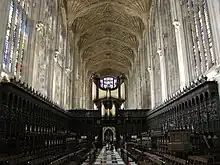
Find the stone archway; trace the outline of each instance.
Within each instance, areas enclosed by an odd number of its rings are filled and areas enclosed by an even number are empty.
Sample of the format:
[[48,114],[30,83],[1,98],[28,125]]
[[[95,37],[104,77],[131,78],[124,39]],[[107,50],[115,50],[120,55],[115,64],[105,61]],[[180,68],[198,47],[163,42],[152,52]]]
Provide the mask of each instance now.
[[103,127],[102,130],[102,141],[104,144],[105,140],[105,134],[107,131],[111,131],[113,135],[113,138],[112,138],[114,142],[116,139],[116,131],[115,127]]

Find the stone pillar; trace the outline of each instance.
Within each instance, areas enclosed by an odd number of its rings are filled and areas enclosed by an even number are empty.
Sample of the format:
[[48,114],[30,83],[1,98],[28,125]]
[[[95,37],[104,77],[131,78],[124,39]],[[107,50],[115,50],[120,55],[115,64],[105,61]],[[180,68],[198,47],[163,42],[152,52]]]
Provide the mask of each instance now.
[[135,102],[136,92],[136,86],[135,86],[133,78],[134,74],[135,73],[131,73],[130,77],[129,78],[130,83],[129,84],[130,97],[130,101],[131,100],[133,101],[129,103],[130,105],[129,109],[130,108],[136,108],[134,106]]
[[51,49],[49,55],[48,53],[49,57],[49,62],[48,71],[48,75],[47,80],[48,78],[47,89],[47,96],[52,99],[53,99],[53,88],[50,87],[53,87],[55,85],[53,79],[54,81],[54,71],[56,63],[54,59],[55,55],[55,52],[52,50]]
[[146,30],[144,34],[144,59],[145,63],[144,67],[145,77],[145,91],[146,89],[145,94],[145,99],[144,104],[145,102],[145,106],[144,108],[150,109],[151,107],[151,80],[150,73],[147,69],[151,67],[150,50],[150,45],[149,41],[150,39],[148,30]]
[[84,76],[83,73],[82,60],[80,56],[79,59],[80,57],[79,63],[79,67],[78,65],[79,69],[79,74],[78,72],[79,77],[79,81],[77,85],[78,85],[78,90],[79,98],[78,96],[79,102],[79,106],[77,107],[81,109],[84,108],[83,95],[84,84],[83,79]]
[[150,101],[148,102],[152,105],[148,107],[153,109],[155,106],[155,93],[154,88],[155,90],[154,76],[152,68],[153,67],[152,56],[153,53],[152,48],[152,40],[151,36],[150,27],[151,25],[150,24],[146,27],[147,31],[146,29],[145,43],[146,55],[146,60],[148,63],[148,67],[146,69],[148,73],[145,73],[149,75],[149,80],[145,80],[150,82],[148,82],[149,84],[149,88],[151,89],[148,89],[150,97],[149,96]]
[[83,82],[84,78],[84,74],[83,71],[84,73],[83,69],[84,71],[82,64],[82,59],[83,58],[79,57],[80,58],[79,67],[79,72],[80,82],[78,84],[78,92],[80,96],[79,99],[79,103],[80,101],[79,107],[80,109],[84,108],[84,102],[83,101],[84,99],[83,94],[84,96],[83,90],[84,92],[84,80]]
[[126,92],[128,93],[127,102],[127,107],[129,110],[132,106],[131,107],[132,97],[131,92],[132,88],[130,84],[131,84],[131,80],[129,79],[127,86],[127,91]]
[[186,85],[188,85],[189,81],[189,74],[187,62],[186,52],[184,51],[185,46],[184,41],[185,43],[183,36],[184,38],[184,36],[180,30],[180,23],[178,21],[174,21],[173,24],[175,28],[176,37],[177,47],[177,53],[179,68],[180,85],[181,88],[185,86]]
[[[64,65],[63,60],[63,56],[65,56],[65,52],[63,48],[64,43],[61,43],[60,42],[60,35],[62,32],[60,31],[62,31],[60,27],[61,21],[59,18],[60,14],[59,4],[58,2],[57,9],[56,7],[52,13],[52,15],[53,21],[51,29],[52,33],[51,34],[47,34],[48,39],[51,41],[49,48],[48,54],[49,58],[48,73],[47,93],[48,97],[52,99],[57,98],[57,96],[55,96],[54,85],[55,87],[57,83],[60,83],[59,94],[59,105],[62,106],[63,106],[63,100],[62,89],[64,85],[63,84],[63,75],[65,71],[64,72],[63,65]],[[60,62],[61,68],[60,82],[54,81],[54,79],[56,75],[56,70],[55,70],[57,67],[57,62],[54,60],[56,59],[57,60],[62,59],[58,62]],[[62,48],[60,50],[60,45],[62,44]],[[54,26],[54,19],[56,23]],[[53,38],[49,35],[52,35],[54,39],[51,39]],[[54,30],[53,27],[56,27]],[[58,100],[54,100],[52,101],[56,101]],[[65,41],[63,40],[62,40],[63,42]]]
[[144,57],[143,59],[144,54],[142,44],[141,47],[139,51],[140,60],[139,65],[140,65],[139,69],[140,79],[139,94],[139,107],[137,107],[141,109],[143,108],[143,104],[144,98],[145,88],[146,86],[144,84],[145,80],[144,69],[143,69],[145,64],[144,63]]
[[[66,97],[67,96],[67,88],[69,88],[68,84],[67,80],[68,82],[67,76],[68,78],[69,71],[68,59],[69,60],[68,54],[69,56],[68,52],[68,48],[67,50],[68,44],[67,33],[67,29],[65,29],[65,37],[64,48],[63,53],[64,51],[64,56],[62,68],[62,78],[63,84],[61,86],[61,105],[66,108],[68,107],[66,107],[67,101],[65,100],[69,99],[67,100],[71,99]],[[71,90],[69,89],[68,89],[69,92]],[[69,93],[68,96],[70,96]],[[69,107],[69,102],[68,105]]]
[[71,72],[70,73],[70,80],[71,80],[69,85],[70,98],[67,99],[70,99],[69,104],[70,104],[69,107],[71,109],[73,108],[74,102],[74,92],[73,94],[74,90],[74,83],[73,85],[74,79],[74,64],[73,51],[71,45],[70,47],[70,43],[72,43],[73,35],[72,31],[68,29],[71,29],[71,27],[67,27],[67,34],[68,52],[69,55],[68,58],[69,56],[68,61],[68,65]]
[[31,17],[32,15],[32,21],[31,25],[32,27],[31,34],[29,31],[29,36],[28,47],[28,51],[26,55],[27,56],[29,56],[28,61],[29,59],[27,67],[29,69],[25,69],[26,71],[26,75],[25,79],[27,83],[33,86],[34,84],[34,78],[36,78],[32,75],[35,75],[35,69],[37,61],[36,60],[37,53],[35,53],[36,48],[37,44],[37,37],[38,33],[36,29],[36,25],[39,17],[40,3],[41,2],[39,2],[34,5],[36,6],[32,6]]
[[[38,53],[40,42],[39,44],[40,40],[40,31],[37,31],[35,27],[35,31],[34,29],[32,36],[33,35],[30,42],[31,42],[32,47],[32,51],[31,49],[33,55],[31,60],[30,65],[32,64],[32,69],[30,69],[29,73],[31,77],[28,80],[32,87],[36,88],[37,86],[37,80],[36,80],[38,69],[38,61],[39,51]],[[38,1],[36,4],[35,10],[39,12],[37,12],[35,13],[35,17],[34,19],[33,26],[36,27],[36,25],[41,16],[41,5],[42,7],[41,1]]]
[[[70,48],[69,52],[71,56],[70,64],[71,70],[72,71],[70,75],[71,77],[71,85],[70,83],[71,89],[71,109],[74,109],[75,107],[75,94],[76,90],[75,87],[76,89],[75,84],[75,77],[76,79],[75,74],[76,76],[75,67],[75,57],[74,53],[75,55],[74,51],[75,53],[74,40],[74,34],[73,32],[69,30],[68,32],[70,37],[69,38],[69,43],[72,43],[72,47],[71,45]],[[70,29],[70,28],[71,27],[67,28]]]
[[130,96],[131,98],[130,90],[131,92],[130,86],[131,85],[129,85],[131,81],[129,80],[128,79],[126,86],[126,91],[127,95],[126,100],[127,106],[125,107],[129,109],[130,107],[130,103],[131,101]]
[[66,32],[64,37],[65,41],[64,39],[63,43],[64,41],[63,46],[64,44],[63,49],[63,54],[62,67],[61,82],[61,92],[60,90],[61,94],[60,103],[63,108],[65,104],[65,99],[64,101],[66,92],[67,85],[66,87],[67,84],[66,79],[67,75],[66,66],[66,61],[67,55],[66,48],[67,44],[66,39]]
[[141,85],[142,90],[141,99],[141,108],[146,108],[146,107],[148,103],[148,99],[147,86],[146,71],[148,67],[147,53],[145,43],[146,45],[146,30],[144,30],[143,35],[142,47],[141,64],[142,68],[141,75],[141,80],[142,78]]
[[75,109],[80,108],[80,104],[81,90],[80,91],[81,86],[81,82],[80,78],[81,74],[80,65],[81,61],[80,59],[79,50],[77,44],[79,38],[78,34],[74,33],[73,44],[73,52],[74,50],[73,55],[74,60],[73,62],[74,68],[73,72],[74,72],[73,80],[74,91],[73,96],[74,94],[74,104],[73,106]]
[[[23,66],[26,67],[22,70],[22,74],[23,73],[21,78],[22,80],[23,81],[29,84],[31,84],[31,83],[30,79],[32,78],[33,62],[33,58],[34,54],[33,53],[33,49],[35,45],[35,43],[32,44],[33,41],[35,41],[31,39],[36,37],[36,20],[35,22],[36,16],[36,4],[34,3],[30,3],[29,10],[28,18],[29,16],[29,18],[27,22],[29,28],[28,33],[28,41],[24,55],[23,60]],[[14,60],[14,64],[12,65],[16,65],[15,59]],[[19,73],[17,73],[17,77],[19,78]],[[13,68],[13,73],[15,70],[15,68]],[[21,69],[19,66],[17,69]],[[22,59],[19,59],[19,63],[21,60]]]
[[144,79],[143,74],[143,64],[144,66],[143,59],[143,40],[142,40],[139,46],[138,53],[138,57],[135,58],[139,58],[137,60],[136,70],[136,74],[138,78],[137,80],[136,78],[137,83],[136,88],[137,86],[137,106],[136,104],[137,109],[141,109],[142,107],[142,100],[144,89],[143,85],[142,87],[143,77]]
[[150,76],[150,80],[151,84],[150,82],[151,94],[151,108],[153,109],[155,106],[155,93],[154,88],[155,90],[154,83],[154,75],[151,67],[149,67],[148,70]]
[[162,49],[160,47],[157,51],[158,54],[160,59],[160,63],[161,79],[161,88],[162,98],[161,96],[162,100],[160,101],[164,101],[167,97],[167,84],[166,71],[166,67],[164,53]]
[[[133,105],[132,105],[134,109],[135,107],[137,109],[138,106],[137,103],[138,97],[137,99],[138,95],[137,94],[137,90],[138,86],[137,88],[138,75],[136,74],[136,70],[135,68],[135,73],[133,74],[133,82],[132,80],[133,84],[132,86],[134,90],[133,94],[133,98],[134,102],[133,100]],[[135,76],[137,78],[134,79]]]
[[[76,60],[76,62],[74,63],[76,66],[75,79],[74,83],[75,87],[75,94],[74,92],[75,98],[75,108],[80,108],[80,104],[81,90],[80,91],[81,85],[80,77],[79,64],[80,60]],[[79,56],[79,54],[77,53],[73,56]],[[74,59],[78,59],[77,57]]]
[[136,91],[137,91],[136,88],[137,88],[135,82],[134,78],[133,77],[137,76],[133,73],[132,72],[133,76],[131,76],[132,78],[132,86],[131,84],[132,89],[132,93],[131,94],[132,98],[133,102],[132,100],[132,104],[131,108],[136,108],[136,96],[137,98]]
[[[86,109],[90,109],[89,100],[90,100],[90,96],[88,95],[92,94],[92,90],[91,93],[89,88],[90,86],[89,82],[91,82],[89,80],[91,79],[89,77],[85,76],[86,77],[85,80],[85,95],[84,93],[85,97],[85,107]],[[87,75],[86,73],[85,75]]]
[[[129,90],[128,88],[129,92],[129,101],[130,99],[129,104],[129,108],[132,109],[136,108],[137,104],[137,97],[136,93],[137,91],[137,87],[135,82],[136,82],[137,77],[135,76],[138,76],[134,74],[135,72],[133,71],[129,78]],[[134,68],[133,70],[135,70]]]
[[89,77],[86,77],[85,69],[86,68],[82,66],[84,65],[81,65],[82,71],[81,75],[82,79],[82,86],[81,91],[82,89],[81,96],[82,108],[85,109],[86,107],[86,94],[87,96],[86,89],[86,79]]
[[89,79],[89,98],[88,103],[89,101],[89,107],[90,109],[94,109],[94,106],[92,94],[92,81],[93,80]]
[[140,69],[141,75],[141,91],[140,89],[141,93],[141,108],[146,108],[147,104],[149,103],[148,99],[149,93],[147,91],[147,82],[148,80],[146,79],[147,69],[149,64],[148,60],[148,56],[146,48],[147,43],[146,39],[147,41],[147,33],[148,35],[146,28],[143,33],[143,34],[140,45],[141,49],[140,50],[140,61],[141,71]]
[[189,74],[187,56],[186,52],[185,39],[182,23],[182,16],[181,11],[180,4],[179,0],[170,0],[171,4],[171,11],[172,9],[171,15],[175,29],[176,38],[177,48],[177,54],[179,66],[180,85],[181,88],[188,84],[189,82]]
[[135,76],[133,76],[137,78],[135,79],[134,80],[135,87],[136,91],[135,94],[136,94],[135,99],[136,105],[135,103],[135,108],[137,109],[141,108],[141,82],[140,84],[141,80],[140,73],[141,72],[140,67],[139,61],[136,63]]

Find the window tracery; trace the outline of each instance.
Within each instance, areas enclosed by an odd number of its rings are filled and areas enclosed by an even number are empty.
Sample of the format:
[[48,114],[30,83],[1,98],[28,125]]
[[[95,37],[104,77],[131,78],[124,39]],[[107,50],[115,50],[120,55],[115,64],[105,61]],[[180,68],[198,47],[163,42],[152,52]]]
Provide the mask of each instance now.
[[210,23],[207,5],[207,0],[189,0],[185,1],[181,1],[181,7],[183,14],[184,30],[188,42],[186,43],[189,54],[189,59],[193,61],[191,63],[194,74],[192,72],[193,76],[193,79],[202,74],[208,70],[214,65],[216,64],[216,60],[213,51],[212,36],[210,27]]
[[8,71],[7,65],[8,67],[8,62],[9,62],[11,61],[8,61],[9,49],[11,39],[11,35],[9,34],[11,34],[12,26],[12,21],[14,9],[14,2],[15,1],[11,0],[10,7],[9,11],[8,24],[6,31],[6,36],[4,48],[4,54],[3,58],[4,56],[3,63],[3,69],[7,69]]
[[109,88],[112,89],[117,87],[117,78],[108,76],[109,77],[105,77],[101,79],[100,80],[100,87],[105,89]]
[[[5,31],[5,37],[3,43],[3,48],[2,67],[4,71],[11,76],[13,75],[20,79],[23,75],[24,77],[23,81],[27,79],[26,75],[32,74],[37,76],[36,80],[33,80],[33,87],[43,95],[50,96],[52,100],[54,95],[56,95],[55,101],[59,104],[62,102],[66,107],[70,107],[71,87],[72,80],[71,77],[71,72],[67,63],[71,63],[71,59],[67,59],[69,52],[66,50],[68,42],[66,39],[66,34],[61,32],[64,31],[64,27],[60,13],[55,0],[38,1],[34,0],[9,0],[9,4],[6,28]],[[51,57],[54,58],[54,51],[55,39],[57,39],[58,43],[59,54],[56,62],[51,62]],[[29,72],[28,69],[32,63],[31,59],[34,59],[34,69]],[[56,90],[54,94],[48,87],[53,84]],[[34,51],[28,51],[28,47],[33,48]],[[65,100],[60,98],[66,96]],[[56,74],[51,74],[55,71],[56,69]],[[36,28],[34,25],[36,20]],[[27,71],[23,71],[24,67]],[[56,83],[52,83],[54,79]],[[66,68],[66,67],[68,67],[68,72]]]
[[14,75],[19,77],[20,79],[22,75],[23,62],[23,59],[28,40],[28,28],[27,23],[28,25],[28,20],[29,2],[25,2],[24,0],[11,0],[10,3],[9,13],[5,39],[3,57],[3,69],[8,72],[13,72]]

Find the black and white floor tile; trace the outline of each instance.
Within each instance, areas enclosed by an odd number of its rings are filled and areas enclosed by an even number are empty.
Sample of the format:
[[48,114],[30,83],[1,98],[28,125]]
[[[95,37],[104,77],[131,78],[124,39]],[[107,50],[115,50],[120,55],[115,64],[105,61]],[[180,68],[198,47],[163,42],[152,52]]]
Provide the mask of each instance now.
[[[125,165],[125,164],[120,156],[117,151],[113,150],[114,151],[106,150],[106,147],[103,147],[95,162],[94,161],[94,165]],[[82,164],[84,165],[88,165],[87,161]]]
[[[125,164],[118,152],[114,149],[113,151],[107,150],[106,151],[106,147],[103,147],[101,151],[93,165],[125,165]],[[136,163],[132,161],[133,160],[129,158],[129,165],[137,165]],[[84,165],[88,165],[88,159],[87,161],[82,164]]]
[[100,153],[95,162],[94,165],[104,165],[102,164],[107,165],[125,165],[125,164],[122,159],[119,155],[118,152],[114,151],[116,150],[110,151],[111,150],[106,150],[106,146],[105,148],[104,146]]

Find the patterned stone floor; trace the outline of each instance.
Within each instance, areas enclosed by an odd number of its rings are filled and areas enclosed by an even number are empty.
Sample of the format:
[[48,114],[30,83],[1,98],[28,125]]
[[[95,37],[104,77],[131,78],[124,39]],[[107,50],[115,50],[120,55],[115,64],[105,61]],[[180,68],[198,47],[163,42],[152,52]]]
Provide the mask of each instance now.
[[95,165],[125,165],[125,164],[119,154],[115,150],[111,151],[105,149],[107,148],[105,147],[104,146],[100,153],[94,164]]
[[[107,150],[106,147],[103,147],[94,164],[92,165],[125,165],[125,164],[118,152],[114,149],[113,151]],[[129,163],[127,164],[132,165],[137,165],[130,157],[129,159]],[[86,160],[83,164],[83,165],[87,165],[89,164],[89,160]]]
[[[92,165],[125,165],[125,164],[120,156],[116,150],[115,152],[115,148],[113,151],[107,150],[106,151],[106,147],[103,147],[94,164]],[[82,164],[84,165],[88,165],[88,162],[87,161]]]

